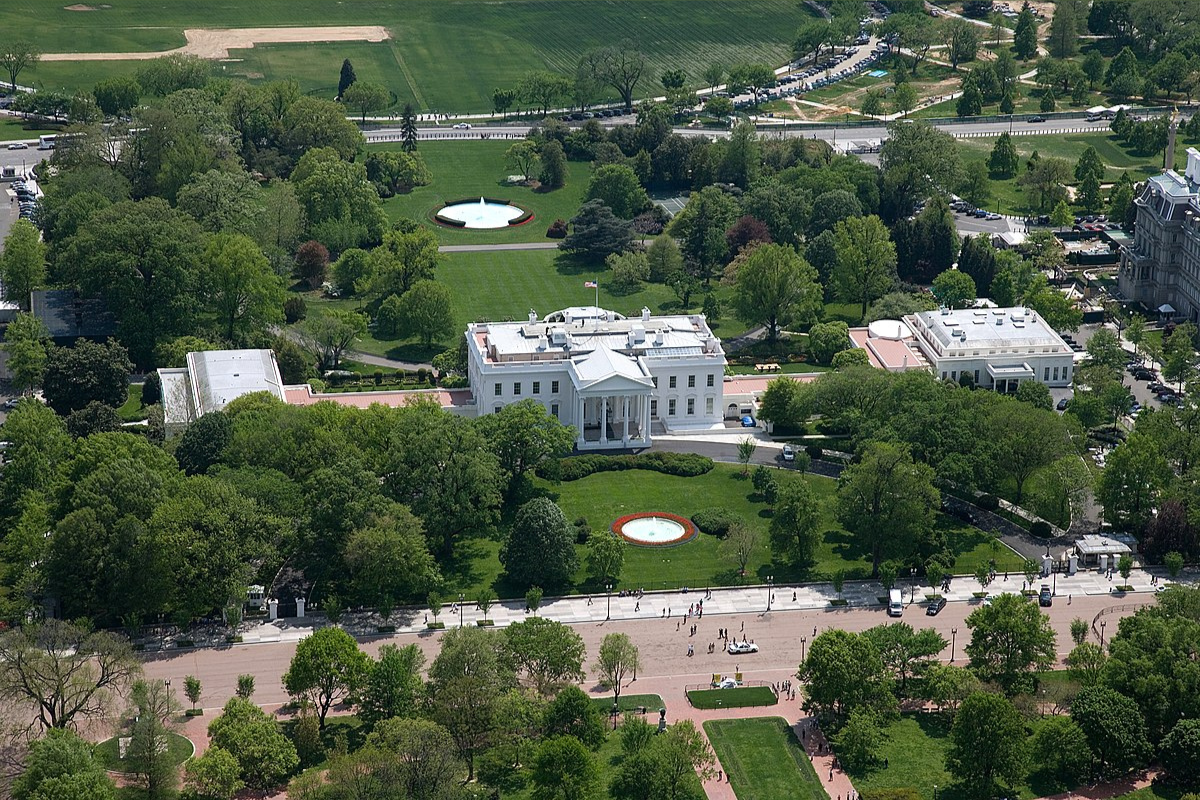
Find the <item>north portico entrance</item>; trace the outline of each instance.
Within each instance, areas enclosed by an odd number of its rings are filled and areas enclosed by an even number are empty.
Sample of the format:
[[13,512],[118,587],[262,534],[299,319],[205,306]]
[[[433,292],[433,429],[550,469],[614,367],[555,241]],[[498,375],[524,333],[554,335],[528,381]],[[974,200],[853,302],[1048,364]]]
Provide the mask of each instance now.
[[623,448],[632,445],[649,445],[652,397],[654,381],[640,360],[604,349],[599,349],[573,362],[571,375],[575,390],[575,416],[578,432],[576,444],[579,449]]

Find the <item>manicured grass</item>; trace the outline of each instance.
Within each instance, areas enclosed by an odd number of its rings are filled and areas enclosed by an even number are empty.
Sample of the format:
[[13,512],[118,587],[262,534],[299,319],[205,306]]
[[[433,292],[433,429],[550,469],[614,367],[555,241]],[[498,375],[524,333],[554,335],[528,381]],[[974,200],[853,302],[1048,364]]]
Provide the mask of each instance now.
[[704,728],[738,800],[828,800],[828,795],[822,786],[806,754],[785,720],[778,717],[707,721]]
[[[796,26],[813,12],[788,0],[749,0],[735,4],[714,0],[629,0],[603,3],[580,0],[529,0],[497,4],[482,0],[409,0],[400,4],[361,0],[330,3],[323,0],[262,0],[252,3],[224,0],[201,3],[164,3],[153,0],[127,0],[88,12],[67,12],[63,4],[34,0],[11,0],[0,7],[0,30],[21,31],[43,52],[96,52],[161,51],[184,44],[183,29],[331,25],[385,25],[394,38],[378,44],[357,43],[271,46],[230,54],[247,60],[227,64],[223,74],[235,74],[239,69],[267,80],[296,79],[306,91],[335,87],[342,58],[350,56],[361,78],[378,79],[402,99],[413,97],[421,109],[453,112],[490,110],[493,88],[514,85],[527,71],[545,69],[571,75],[582,52],[634,37],[650,58],[638,94],[660,93],[656,78],[665,68],[684,68],[694,86],[707,64],[764,61],[775,65],[786,60]],[[137,69],[137,62],[43,62],[23,73],[20,82],[52,88],[90,88],[101,74],[127,74]]]
[[[43,134],[50,134],[59,132],[57,127],[47,127],[37,122],[27,122],[11,117],[0,117],[0,141],[26,140],[34,139]],[[37,162],[46,154],[35,150],[31,150],[28,154],[27,162],[31,165]]]
[[[587,264],[553,250],[508,251],[444,253],[436,278],[451,289],[454,321],[454,336],[426,351],[416,339],[378,338],[372,333],[356,343],[352,349],[405,361],[424,362],[440,351],[454,344],[469,322],[524,319],[531,307],[541,316],[571,306],[590,305],[595,302],[595,291],[584,287],[585,280],[597,279],[600,284],[599,300],[602,307],[630,316],[637,316],[644,305],[656,313],[680,313],[677,299],[672,290],[661,284],[645,283],[641,290],[628,294],[616,294],[609,288],[604,266]],[[358,299],[329,300],[315,293],[305,295],[310,316],[330,308],[362,309],[364,303]],[[727,338],[745,331],[747,326],[736,319],[723,317],[714,327],[718,335]],[[728,297],[728,287],[718,287],[722,297]],[[693,311],[698,311],[699,296],[695,296]]]
[[[436,231],[439,238],[444,244],[482,244],[537,241],[552,242],[544,235],[554,219],[570,220],[583,202],[592,172],[590,162],[568,162],[568,177],[565,187],[551,191],[535,191],[529,187],[508,185],[505,179],[515,171],[506,161],[505,153],[513,145],[512,141],[490,140],[466,142],[422,142],[418,149],[434,176],[431,184],[386,200],[383,206],[392,219],[404,217],[416,220]],[[533,219],[524,224],[494,231],[472,231],[437,225],[431,217],[444,203],[481,196],[505,199],[534,214]],[[399,142],[373,146],[369,149],[394,150],[401,148]]]
[[753,707],[774,705],[778,703],[778,699],[770,687],[759,686],[719,689],[695,690],[686,692],[692,707],[705,710],[720,708]]
[[118,413],[123,421],[127,422],[131,422],[143,420],[147,417],[146,407],[142,405],[141,398],[143,384],[135,383],[128,386],[127,402],[118,409]]
[[[103,741],[96,745],[95,752],[97,758],[106,769],[117,772],[125,772],[129,771],[126,761],[118,758],[119,748],[118,737],[113,737]],[[184,736],[174,733],[168,733],[168,754],[175,765],[181,764],[193,755],[194,749],[192,742]]]
[[[634,711],[642,707],[647,708],[647,720],[650,721],[650,715],[665,706],[661,696],[654,694],[621,694],[618,703],[618,709],[622,712]],[[592,702],[603,715],[608,715],[611,711],[613,705],[611,696],[597,698],[593,698]]]

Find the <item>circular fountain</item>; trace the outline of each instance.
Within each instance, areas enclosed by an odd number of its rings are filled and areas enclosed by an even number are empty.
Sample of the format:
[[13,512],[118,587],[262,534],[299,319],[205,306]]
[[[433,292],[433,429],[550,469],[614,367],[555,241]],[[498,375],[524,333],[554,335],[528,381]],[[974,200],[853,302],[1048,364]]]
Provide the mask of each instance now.
[[692,521],[680,516],[662,512],[649,512],[623,516],[614,522],[612,526],[613,532],[631,544],[643,546],[661,547],[685,543],[696,536],[697,530]]
[[464,201],[446,205],[435,214],[438,222],[456,227],[481,230],[506,228],[527,214],[523,209],[503,201],[489,200],[481,196],[478,201]]

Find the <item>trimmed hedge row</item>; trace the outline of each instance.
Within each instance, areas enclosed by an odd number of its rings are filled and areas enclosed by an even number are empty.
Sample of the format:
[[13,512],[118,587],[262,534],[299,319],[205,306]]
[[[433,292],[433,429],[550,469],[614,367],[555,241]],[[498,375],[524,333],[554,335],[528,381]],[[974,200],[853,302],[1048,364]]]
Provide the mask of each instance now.
[[632,455],[614,455],[592,454],[568,457],[544,463],[538,467],[537,474],[546,479],[556,481],[574,481],[599,472],[643,469],[683,477],[696,477],[712,470],[714,463],[709,457],[686,453],[655,452]]
[[533,218],[533,212],[526,210],[522,215],[508,222],[508,226],[515,226],[523,224],[529,221]]
[[437,222],[444,225],[460,228],[465,228],[466,222],[462,220],[453,219],[446,217],[439,213],[434,217]]

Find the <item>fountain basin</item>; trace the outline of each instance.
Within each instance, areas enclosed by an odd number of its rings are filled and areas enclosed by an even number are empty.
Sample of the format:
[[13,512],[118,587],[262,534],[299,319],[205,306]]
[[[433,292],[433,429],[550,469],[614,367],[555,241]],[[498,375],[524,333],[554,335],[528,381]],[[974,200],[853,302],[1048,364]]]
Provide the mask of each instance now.
[[663,512],[647,512],[623,516],[615,521],[612,526],[613,533],[632,544],[640,546],[660,547],[681,544],[689,541],[697,535],[697,529],[691,521],[681,516]]
[[532,214],[506,201],[481,197],[476,200],[463,200],[444,205],[435,215],[435,221],[453,227],[481,230],[489,230],[500,229],[525,222],[532,218]]

